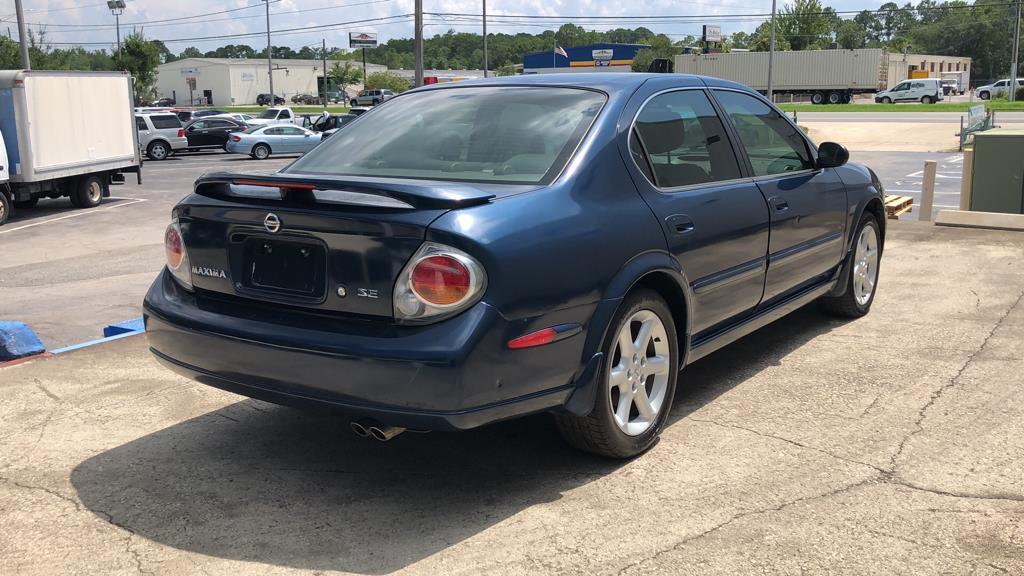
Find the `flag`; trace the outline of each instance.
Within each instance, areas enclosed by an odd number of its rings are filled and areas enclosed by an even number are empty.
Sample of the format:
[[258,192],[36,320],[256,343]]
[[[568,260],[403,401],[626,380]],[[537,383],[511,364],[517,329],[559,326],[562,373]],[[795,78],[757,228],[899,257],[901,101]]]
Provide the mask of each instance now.
[[566,58],[568,58],[568,56],[565,50],[561,47],[556,45],[556,47],[554,51],[556,55],[557,54],[560,55]]

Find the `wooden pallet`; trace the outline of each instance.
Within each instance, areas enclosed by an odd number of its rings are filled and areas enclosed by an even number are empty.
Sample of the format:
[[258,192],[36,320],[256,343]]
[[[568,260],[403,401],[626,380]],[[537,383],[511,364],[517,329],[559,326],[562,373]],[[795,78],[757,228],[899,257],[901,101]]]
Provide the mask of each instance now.
[[889,219],[898,219],[901,214],[912,212],[913,204],[913,199],[909,196],[885,195],[885,210]]

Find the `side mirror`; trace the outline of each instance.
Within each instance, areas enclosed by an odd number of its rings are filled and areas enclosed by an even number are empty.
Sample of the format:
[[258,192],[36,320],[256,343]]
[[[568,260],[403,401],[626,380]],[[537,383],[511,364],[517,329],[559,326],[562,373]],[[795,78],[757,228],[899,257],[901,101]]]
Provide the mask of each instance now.
[[840,144],[832,142],[825,142],[818,146],[818,168],[833,168],[841,166],[847,163],[849,159],[849,153],[847,149]]

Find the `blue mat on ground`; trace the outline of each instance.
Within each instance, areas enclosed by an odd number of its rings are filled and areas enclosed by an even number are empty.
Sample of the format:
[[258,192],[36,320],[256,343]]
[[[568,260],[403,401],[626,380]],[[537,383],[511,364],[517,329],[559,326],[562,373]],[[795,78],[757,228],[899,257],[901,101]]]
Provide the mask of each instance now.
[[42,343],[32,330],[22,322],[10,321],[0,321],[0,361],[11,360],[45,352],[45,348]]

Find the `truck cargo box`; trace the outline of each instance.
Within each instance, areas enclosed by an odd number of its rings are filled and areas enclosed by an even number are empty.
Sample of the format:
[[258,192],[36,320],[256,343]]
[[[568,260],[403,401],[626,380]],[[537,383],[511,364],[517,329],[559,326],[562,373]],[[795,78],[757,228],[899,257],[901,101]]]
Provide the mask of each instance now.
[[133,112],[131,76],[122,72],[89,72],[0,70],[0,132],[6,145],[11,183],[28,183],[99,172],[128,169],[139,166],[141,161]]
[[[773,90],[777,92],[803,92],[826,91],[874,92],[885,88],[888,63],[885,50],[879,49],[862,49],[848,50],[835,50],[775,51],[773,62]],[[675,59],[675,72],[711,76],[738,82],[763,92],[767,90],[768,74],[768,52],[729,52],[731,53],[677,55]]]

